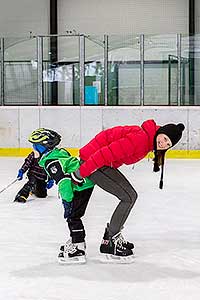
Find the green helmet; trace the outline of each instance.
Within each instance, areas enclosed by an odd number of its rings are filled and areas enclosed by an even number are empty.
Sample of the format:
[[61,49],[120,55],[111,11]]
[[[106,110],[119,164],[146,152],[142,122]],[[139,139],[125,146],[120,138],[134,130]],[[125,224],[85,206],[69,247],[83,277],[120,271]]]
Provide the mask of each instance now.
[[31,133],[30,138],[29,136],[28,141],[34,144],[39,144],[44,146],[48,149],[52,149],[59,144],[61,140],[61,136],[56,132],[52,130],[43,128],[39,128]]

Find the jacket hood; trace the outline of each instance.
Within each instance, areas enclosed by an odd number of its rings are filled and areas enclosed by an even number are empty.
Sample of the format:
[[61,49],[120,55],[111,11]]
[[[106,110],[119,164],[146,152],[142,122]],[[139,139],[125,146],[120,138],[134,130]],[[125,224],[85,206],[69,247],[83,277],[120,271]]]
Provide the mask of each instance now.
[[157,125],[154,120],[150,119],[151,120],[147,120],[143,122],[141,126],[143,130],[147,133],[149,140],[149,150],[151,150],[152,151],[154,147],[154,138],[158,129],[161,127]]

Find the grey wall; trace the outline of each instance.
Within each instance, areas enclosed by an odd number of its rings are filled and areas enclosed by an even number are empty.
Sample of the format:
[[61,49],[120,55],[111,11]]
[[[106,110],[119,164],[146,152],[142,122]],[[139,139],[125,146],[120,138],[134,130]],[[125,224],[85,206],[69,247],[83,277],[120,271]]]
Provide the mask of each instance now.
[[77,148],[85,144],[99,132],[104,129],[119,125],[132,125],[134,124],[141,125],[144,120],[150,119],[154,119],[158,125],[162,125],[169,123],[184,123],[186,128],[184,132],[183,137],[180,142],[176,145],[175,149],[183,149],[187,150],[200,149],[200,123],[199,121],[200,107],[150,107],[64,107],[2,107],[0,110],[0,148],[30,148],[30,144],[27,139],[31,132],[35,129],[41,127],[51,128],[59,132],[62,136],[62,147]]
[[113,33],[117,34],[126,33],[177,33],[188,32],[188,0],[127,0],[67,0],[69,1],[61,0],[59,2],[59,31],[63,32],[67,29],[74,29],[82,33],[93,33],[100,34],[105,33],[109,34]]
[[49,29],[48,27],[49,17],[49,0],[0,0],[0,36],[8,36],[13,37],[17,36],[20,37],[29,35],[30,30],[35,34],[47,34]]
[[[113,33],[117,34],[126,33],[152,33],[156,34],[167,33],[175,33],[188,32],[188,0],[109,0],[59,0],[58,5],[59,33],[63,33],[68,29],[74,29],[82,33],[90,33],[101,34],[106,33],[110,34]],[[31,30],[35,34],[47,34],[49,30],[49,0],[0,0],[0,36],[22,36],[27,35]],[[197,4],[198,14],[198,25],[199,23],[199,4]]]

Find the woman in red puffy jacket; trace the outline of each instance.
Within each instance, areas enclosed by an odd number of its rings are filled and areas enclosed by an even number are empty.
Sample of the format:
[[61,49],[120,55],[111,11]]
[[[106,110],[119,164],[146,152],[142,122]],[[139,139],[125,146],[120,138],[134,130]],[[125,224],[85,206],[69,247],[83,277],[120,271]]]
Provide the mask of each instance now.
[[137,198],[137,194],[135,190],[126,178],[118,169],[123,164],[127,165],[136,163],[145,157],[149,152],[154,151],[155,156],[154,161],[154,172],[159,171],[159,165],[162,169],[160,187],[162,189],[162,184],[164,157],[166,150],[173,147],[180,139],[185,126],[181,123],[177,125],[173,124],[168,124],[161,127],[157,125],[154,120],[146,120],[141,126],[119,126],[104,130],[95,136],[90,142],[80,149],[80,154],[81,164],[78,175],[81,177],[89,177],[93,182],[106,191],[116,196],[120,201],[111,218],[110,222],[107,226],[99,252],[114,255],[120,257],[125,257],[133,255],[133,244],[124,240],[121,233],[122,228]]

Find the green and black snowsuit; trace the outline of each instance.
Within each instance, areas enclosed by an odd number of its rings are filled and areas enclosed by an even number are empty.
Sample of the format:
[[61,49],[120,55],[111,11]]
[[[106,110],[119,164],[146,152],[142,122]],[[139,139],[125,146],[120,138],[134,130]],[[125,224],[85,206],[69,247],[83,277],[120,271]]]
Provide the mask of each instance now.
[[83,183],[77,184],[73,179],[71,174],[78,169],[80,165],[80,161],[76,157],[72,157],[69,152],[62,148],[60,149],[56,148],[42,156],[39,162],[39,165],[44,168],[47,174],[55,181],[58,186],[58,191],[62,200],[64,208],[64,217],[68,223],[69,228],[73,243],[83,242],[85,237],[85,231],[81,219],[85,212],[88,202],[93,190],[94,183],[89,179],[85,177]]

